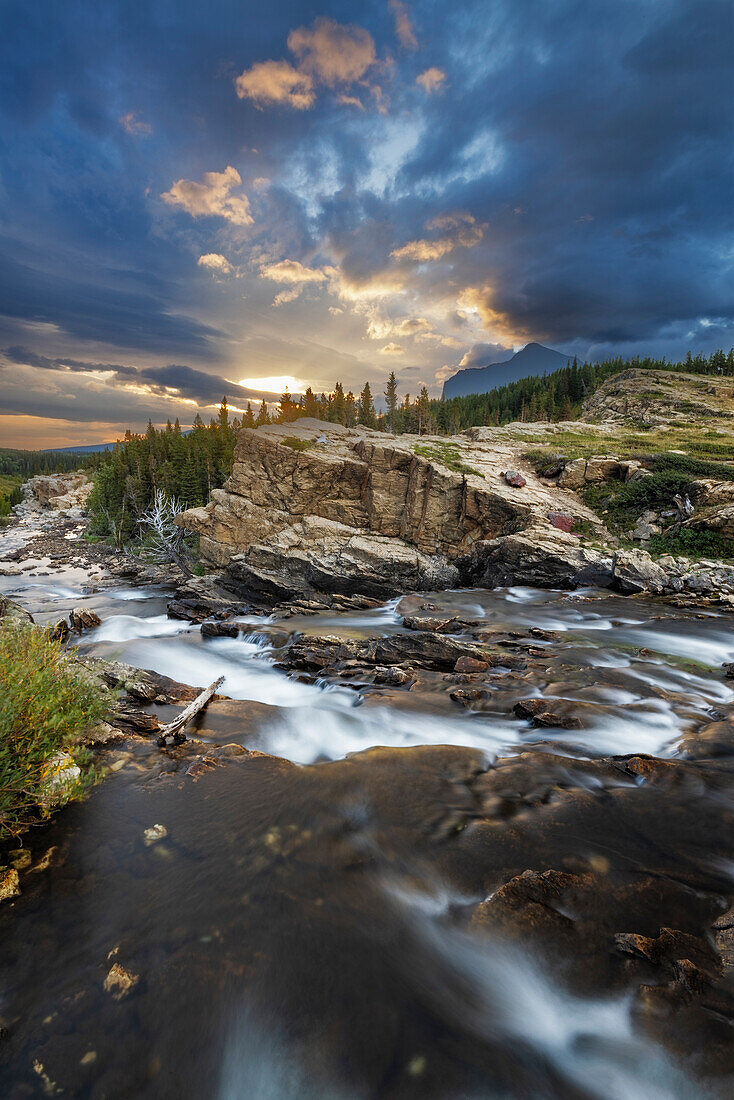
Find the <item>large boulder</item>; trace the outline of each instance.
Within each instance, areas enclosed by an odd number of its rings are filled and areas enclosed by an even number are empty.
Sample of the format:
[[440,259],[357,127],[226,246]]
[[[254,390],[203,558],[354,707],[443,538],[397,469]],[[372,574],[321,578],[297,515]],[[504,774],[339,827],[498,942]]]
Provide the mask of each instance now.
[[669,576],[665,569],[655,562],[649,553],[643,550],[618,550],[613,556],[613,575],[615,587],[625,594],[636,594],[646,592],[661,594],[669,587]]
[[78,471],[73,473],[64,473],[49,475],[37,475],[29,479],[22,487],[23,501],[14,509],[19,516],[50,510],[64,514],[81,515],[92,487],[92,482],[85,473]]
[[225,569],[240,592],[268,603],[319,592],[368,595],[383,598],[408,590],[429,590],[455,586],[459,579],[456,562],[471,552],[474,545],[529,529],[548,528],[548,515],[558,510],[599,527],[598,518],[576,497],[542,481],[527,467],[519,477],[526,484],[507,484],[506,470],[517,471],[523,445],[502,440],[397,436],[359,428],[353,429],[305,418],[293,423],[240,431],[231,478],[205,508],[190,509],[180,517],[180,524],[200,536],[200,552],[207,563]]
[[573,588],[586,585],[605,587],[612,583],[612,558],[590,547],[581,546],[577,537],[555,528],[537,528],[475,544],[470,554],[457,560],[463,584],[490,588],[520,584],[541,587]]

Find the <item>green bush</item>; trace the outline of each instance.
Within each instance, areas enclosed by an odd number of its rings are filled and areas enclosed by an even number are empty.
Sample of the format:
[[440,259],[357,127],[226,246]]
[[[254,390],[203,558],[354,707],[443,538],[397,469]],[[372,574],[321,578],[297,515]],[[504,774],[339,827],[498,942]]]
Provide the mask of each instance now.
[[49,777],[48,760],[60,752],[67,752],[82,769],[82,777],[65,790],[66,799],[77,797],[96,776],[87,767],[89,754],[76,743],[79,735],[105,718],[108,708],[104,697],[86,673],[64,654],[59,644],[50,640],[44,631],[37,627],[7,623],[0,627],[0,799],[0,840],[16,834],[38,818],[39,808],[48,802],[46,785]]
[[734,559],[734,539],[715,532],[682,529],[675,533],[663,533],[652,537],[646,546],[654,556],[668,554],[693,558]]

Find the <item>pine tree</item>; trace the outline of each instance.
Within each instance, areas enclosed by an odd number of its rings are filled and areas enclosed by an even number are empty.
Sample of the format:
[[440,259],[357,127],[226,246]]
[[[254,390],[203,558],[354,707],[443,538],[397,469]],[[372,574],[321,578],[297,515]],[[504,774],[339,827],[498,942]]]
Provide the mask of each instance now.
[[346,402],[342,385],[340,382],[336,382],[329,409],[329,420],[332,422],[346,425]]
[[396,431],[397,423],[398,398],[396,377],[394,371],[391,371],[384,391],[384,395],[386,399],[386,421],[388,430],[394,433]]
[[254,428],[255,424],[251,403],[248,401],[245,413],[243,419],[243,427],[248,428]]
[[218,417],[218,426],[222,432],[226,433],[229,427],[229,414],[226,394],[222,399],[220,406]]
[[257,427],[270,423],[270,418],[266,401],[263,398],[255,425]]
[[358,410],[358,422],[363,425],[370,428],[376,428],[376,416],[369,382],[366,382],[360,395]]

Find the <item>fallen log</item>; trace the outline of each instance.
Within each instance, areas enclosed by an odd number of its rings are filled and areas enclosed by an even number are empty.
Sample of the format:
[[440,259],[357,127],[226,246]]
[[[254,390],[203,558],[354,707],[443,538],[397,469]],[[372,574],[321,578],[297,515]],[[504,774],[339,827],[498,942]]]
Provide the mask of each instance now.
[[185,741],[184,728],[198,713],[204,709],[218,688],[223,682],[225,677],[221,676],[200,694],[171,722],[165,726],[161,726],[157,743],[161,746],[165,746],[167,737],[172,737],[175,742]]

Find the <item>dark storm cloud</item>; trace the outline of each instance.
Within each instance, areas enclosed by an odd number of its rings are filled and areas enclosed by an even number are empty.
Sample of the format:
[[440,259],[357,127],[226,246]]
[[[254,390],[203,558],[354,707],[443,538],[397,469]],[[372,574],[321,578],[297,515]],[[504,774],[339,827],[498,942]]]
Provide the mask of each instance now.
[[[309,341],[321,341],[332,287],[367,289],[373,281],[394,292],[390,316],[423,318],[439,302],[451,333],[461,335],[464,348],[445,351],[402,335],[412,360],[441,364],[482,339],[473,317],[484,321],[487,345],[536,339],[580,352],[684,352],[733,342],[734,128],[734,5],[728,0],[510,0],[407,3],[418,49],[400,49],[389,5],[328,0],[307,12],[300,0],[285,0],[267,10],[251,2],[107,1],[7,0],[0,8],[0,248],[0,341],[32,343],[38,379],[113,371],[107,390],[135,382],[160,395],[174,389],[197,401],[216,401],[234,389],[223,376],[223,361],[251,360],[262,373],[273,338],[293,338],[294,364]],[[238,99],[233,82],[244,69],[288,56],[288,34],[319,16],[364,27],[374,38],[376,61],[363,86],[335,90],[323,80],[308,111]],[[253,217],[248,227],[161,200],[176,181],[198,181],[231,165],[240,175]],[[259,263],[287,260],[339,268],[330,286],[316,285],[296,303],[270,313],[275,290],[258,279]],[[396,261],[390,252],[446,233],[429,227],[434,219],[461,210],[487,229],[472,245],[459,245],[432,262]],[[362,337],[370,303],[345,296],[337,305],[356,319],[349,343],[323,338],[325,375],[350,357],[363,377]],[[196,263],[201,254],[222,255],[237,275],[218,281]],[[169,365],[100,367],[96,358],[128,359],[127,351]],[[61,343],[20,334],[38,323],[59,330]],[[432,91],[416,79],[433,66],[446,76]],[[338,102],[337,91],[357,92],[363,107]],[[169,363],[188,359],[214,372]],[[280,358],[272,374],[292,373]]]
[[[234,405],[243,400],[277,400],[280,395],[242,387],[234,381],[184,365],[172,364],[160,367],[137,368],[133,366],[80,361],[71,359],[53,358],[38,354],[22,346],[14,345],[1,352],[10,363],[31,367],[40,370],[58,371],[66,374],[79,375],[102,373],[111,375],[104,384],[118,388],[132,385],[145,387],[151,395],[174,398],[178,396],[205,405],[217,404],[225,395]],[[101,397],[96,419],[103,419],[109,410]],[[28,413],[34,413],[33,398],[28,397]],[[0,370],[5,366],[0,361]]]

